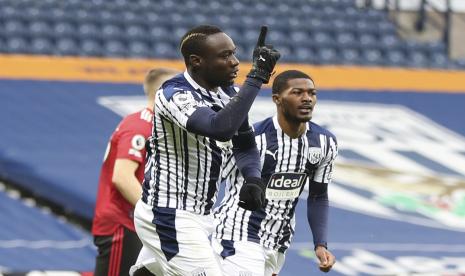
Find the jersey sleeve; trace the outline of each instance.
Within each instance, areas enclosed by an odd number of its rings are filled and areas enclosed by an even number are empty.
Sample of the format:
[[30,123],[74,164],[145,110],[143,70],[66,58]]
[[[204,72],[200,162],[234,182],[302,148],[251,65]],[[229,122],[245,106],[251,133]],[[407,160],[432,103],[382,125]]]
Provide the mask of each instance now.
[[145,143],[146,139],[142,132],[135,130],[127,129],[121,131],[120,136],[118,142],[117,149],[116,158],[129,159],[135,161],[139,163],[143,163],[146,154],[145,147]]
[[[322,160],[316,170],[312,179],[311,180],[316,182],[329,184],[332,178],[333,164],[338,152],[337,142],[335,138],[331,136],[327,136],[326,146],[323,147],[323,153],[322,151],[323,156]],[[311,152],[310,155],[315,154]],[[312,156],[309,157],[312,158]]]
[[160,90],[157,94],[155,102],[156,107],[155,112],[159,112],[166,118],[185,129],[186,127],[187,121],[192,114],[197,108],[205,106],[205,104],[199,100],[197,100],[192,91],[186,90],[173,90],[173,88],[168,88],[170,89]]

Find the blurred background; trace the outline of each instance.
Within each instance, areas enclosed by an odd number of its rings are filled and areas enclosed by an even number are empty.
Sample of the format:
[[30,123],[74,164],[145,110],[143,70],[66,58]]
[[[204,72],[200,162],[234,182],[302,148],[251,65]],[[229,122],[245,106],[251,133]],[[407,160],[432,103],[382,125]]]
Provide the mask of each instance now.
[[[340,152],[329,192],[331,202],[329,248],[339,260],[329,275],[465,275],[465,46],[465,0],[284,0],[161,0],[0,0],[0,275],[92,275],[96,250],[89,232],[95,203],[99,172],[108,139],[122,117],[145,106],[142,83],[146,71],[154,67],[184,68],[178,48],[180,37],[191,27],[201,24],[216,24],[234,39],[241,64],[237,86],[241,84],[250,67],[251,53],[261,25],[269,25],[267,42],[272,44],[283,54],[276,70],[299,69],[312,75],[318,89],[318,102],[313,120],[331,130],[338,138]],[[314,258],[312,241],[306,217],[306,199],[304,194],[298,207],[296,235],[280,276],[319,274]],[[274,113],[269,87],[265,87],[254,104],[251,116],[255,122]]]

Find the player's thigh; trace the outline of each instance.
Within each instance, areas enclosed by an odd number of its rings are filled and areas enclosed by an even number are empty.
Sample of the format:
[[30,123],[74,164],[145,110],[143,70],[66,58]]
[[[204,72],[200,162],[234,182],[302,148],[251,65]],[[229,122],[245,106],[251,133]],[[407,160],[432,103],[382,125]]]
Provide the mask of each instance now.
[[98,251],[97,252],[94,273],[95,276],[101,276],[108,275],[108,270],[110,259],[110,254],[112,245],[112,241],[113,237],[112,235],[108,236],[95,236],[94,239],[94,243],[96,246]]
[[175,272],[181,272],[181,275],[206,275],[211,276],[221,275],[221,270],[210,243],[209,236],[211,234],[213,222],[212,217],[193,214],[182,210],[177,210],[176,213],[176,231],[179,250],[178,254],[171,259],[170,262]]
[[206,275],[211,276],[221,275],[220,268],[212,249],[208,237],[211,232],[212,223],[211,218],[194,214],[184,211],[170,209],[154,208],[153,212],[150,210],[151,215],[143,214],[147,211],[141,210],[148,206],[136,206],[135,218],[136,228],[139,235],[144,245],[153,255],[157,262],[156,266],[162,271],[163,275]]
[[233,241],[220,240],[213,238],[212,243],[215,252],[220,262],[222,272],[224,276],[241,276],[245,275],[250,276],[263,276],[265,272],[265,258],[263,248],[260,244],[246,241],[233,242]]
[[124,227],[124,232],[122,252],[120,255],[120,275],[124,275],[124,276],[128,275],[130,267],[135,264],[142,246],[142,244],[136,232],[130,230]]
[[263,275],[269,276],[274,275],[278,275],[284,264],[285,260],[285,254],[277,251],[268,249],[269,250],[265,250],[266,259],[265,266],[265,274]]
[[132,276],[155,275],[163,275],[161,270],[160,265],[154,253],[149,249],[145,246],[143,246],[139,253],[137,260],[134,265],[130,269],[129,275]]

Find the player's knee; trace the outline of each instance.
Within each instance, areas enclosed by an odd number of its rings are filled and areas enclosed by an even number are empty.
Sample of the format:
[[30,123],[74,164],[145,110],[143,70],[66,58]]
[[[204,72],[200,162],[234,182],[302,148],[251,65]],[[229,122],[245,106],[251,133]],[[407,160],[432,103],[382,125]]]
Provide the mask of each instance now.
[[133,276],[156,276],[156,275],[150,272],[147,268],[143,267],[138,269],[133,273]]

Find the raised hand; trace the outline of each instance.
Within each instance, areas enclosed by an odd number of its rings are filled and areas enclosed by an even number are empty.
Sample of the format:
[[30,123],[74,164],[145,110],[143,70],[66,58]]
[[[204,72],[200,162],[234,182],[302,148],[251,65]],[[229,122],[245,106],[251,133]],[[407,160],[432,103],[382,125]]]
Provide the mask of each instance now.
[[253,52],[252,68],[247,76],[250,77],[262,80],[264,84],[268,83],[271,76],[273,72],[275,66],[280,57],[280,53],[270,45],[265,45],[265,42],[268,29],[267,26],[262,26],[257,42],[256,46]]

